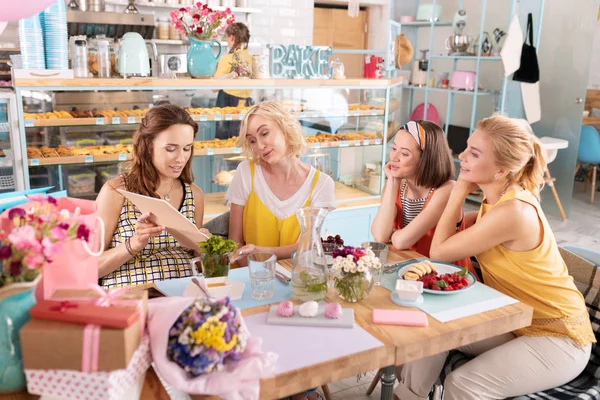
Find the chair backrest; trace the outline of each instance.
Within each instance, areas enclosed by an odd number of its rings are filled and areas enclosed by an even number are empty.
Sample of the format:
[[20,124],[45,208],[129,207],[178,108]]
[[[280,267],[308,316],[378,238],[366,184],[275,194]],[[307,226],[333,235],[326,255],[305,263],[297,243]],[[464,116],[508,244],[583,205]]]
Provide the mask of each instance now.
[[[600,266],[591,261],[563,248],[559,248],[570,274],[574,279],[576,285],[584,296],[590,319],[597,341],[600,342]],[[590,358],[585,370],[589,374],[593,376],[597,379],[600,379],[600,346],[596,342],[592,347]]]
[[214,218],[203,224],[203,228],[208,229],[211,234],[218,235],[228,239],[229,219],[230,212],[228,211]]
[[600,164],[600,136],[597,130],[593,126],[583,125],[581,129],[581,133],[578,154],[578,158],[579,162],[587,164]]

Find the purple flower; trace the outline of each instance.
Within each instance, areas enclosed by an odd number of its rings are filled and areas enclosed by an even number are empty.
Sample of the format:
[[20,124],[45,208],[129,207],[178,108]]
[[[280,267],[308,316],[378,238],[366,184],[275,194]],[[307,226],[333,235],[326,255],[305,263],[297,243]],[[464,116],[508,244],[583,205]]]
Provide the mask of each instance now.
[[77,238],[82,239],[86,241],[88,241],[90,233],[90,231],[88,227],[84,224],[80,224],[77,230]]
[[58,225],[58,227],[64,230],[68,230],[69,228],[69,224],[63,222]]
[[12,276],[19,276],[21,273],[21,262],[20,260],[16,260],[16,261],[11,262],[9,269]]
[[16,207],[9,210],[8,218],[11,220],[12,220],[16,217],[21,218],[25,218],[26,214],[26,212],[24,209],[17,207]]
[[0,247],[0,260],[8,259],[12,254],[12,248],[9,246],[7,245],[3,245],[5,246]]

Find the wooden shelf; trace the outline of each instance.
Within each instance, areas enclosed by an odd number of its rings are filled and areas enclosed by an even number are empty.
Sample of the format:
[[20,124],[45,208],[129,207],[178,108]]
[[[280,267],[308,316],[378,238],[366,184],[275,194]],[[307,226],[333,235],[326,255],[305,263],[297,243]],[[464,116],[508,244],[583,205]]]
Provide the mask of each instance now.
[[[112,162],[120,162],[129,160],[132,158],[131,154],[125,153],[123,154],[107,154],[82,156],[60,157],[29,159],[28,164],[30,167],[56,165],[81,164],[92,164]],[[382,138],[365,140],[338,141],[315,143],[309,143],[307,147],[313,149],[324,148],[334,148],[357,147],[380,145],[382,144]],[[239,148],[204,148],[194,150],[194,157],[207,156],[237,154],[241,154],[242,150]]]
[[360,78],[339,80],[333,79],[214,79],[200,79],[184,78],[180,79],[158,78],[135,78],[131,79],[115,78],[96,78],[50,79],[46,78],[42,79],[17,78],[13,81],[14,86],[23,88],[27,87],[44,88],[51,88],[55,90],[64,90],[94,87],[95,88],[129,88],[133,87],[150,88],[186,87],[186,89],[205,88],[225,89],[232,88],[239,89],[250,88],[312,87],[331,87],[346,88],[350,87],[383,88],[401,83],[405,77],[397,77],[389,79],[364,79]]
[[[93,118],[67,118],[45,119],[25,120],[25,128],[42,127],[54,127],[77,126],[100,125],[116,125],[139,124],[142,117],[138,116],[136,117],[117,117],[107,118],[103,117]],[[384,115],[384,111],[380,109],[374,109],[370,110],[350,110],[332,114],[316,111],[299,112],[293,113],[297,118],[326,118],[345,117],[368,116],[380,116]],[[245,114],[216,114],[191,114],[193,120],[201,122],[208,121],[233,121],[242,120]]]
[[583,125],[600,125],[600,118],[591,117],[587,116],[589,117],[583,117],[582,122]]
[[[187,7],[192,5],[175,4],[165,3],[159,3],[144,1],[137,0],[135,4],[136,7],[158,8],[173,9],[179,9],[183,7]],[[252,8],[230,7],[232,13],[246,14],[255,13],[262,13],[261,9]],[[120,1],[116,0],[106,0],[105,3],[110,5],[121,6],[127,6],[127,2]],[[216,11],[225,11],[227,7],[219,6],[212,7],[212,9]]]

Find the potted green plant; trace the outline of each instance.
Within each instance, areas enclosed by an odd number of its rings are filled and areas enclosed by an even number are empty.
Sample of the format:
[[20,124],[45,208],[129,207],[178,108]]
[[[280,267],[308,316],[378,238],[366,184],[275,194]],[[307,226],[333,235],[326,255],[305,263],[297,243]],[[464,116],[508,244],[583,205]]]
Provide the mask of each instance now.
[[202,272],[205,278],[220,277],[224,277],[228,276],[230,265],[230,256],[235,253],[238,247],[236,242],[217,235],[213,235],[204,242],[200,242],[201,254],[200,260],[202,267]]

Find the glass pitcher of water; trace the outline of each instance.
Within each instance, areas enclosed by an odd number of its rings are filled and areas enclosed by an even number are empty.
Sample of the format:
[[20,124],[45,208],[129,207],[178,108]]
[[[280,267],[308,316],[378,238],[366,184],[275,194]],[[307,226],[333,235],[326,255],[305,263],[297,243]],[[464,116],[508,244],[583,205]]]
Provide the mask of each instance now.
[[311,207],[300,208],[296,213],[300,225],[301,231],[298,248],[293,261],[292,278],[291,284],[293,298],[300,301],[308,301],[312,300],[317,301],[323,300],[326,296],[327,290],[327,266],[324,252],[321,241],[320,231],[325,218],[328,213],[326,209]]

